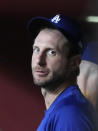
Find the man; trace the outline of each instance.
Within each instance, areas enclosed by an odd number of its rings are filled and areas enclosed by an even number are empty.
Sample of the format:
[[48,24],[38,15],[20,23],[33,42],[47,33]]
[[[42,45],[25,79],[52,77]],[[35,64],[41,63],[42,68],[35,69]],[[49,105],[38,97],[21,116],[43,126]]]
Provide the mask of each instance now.
[[81,34],[79,30],[77,25],[68,18],[61,15],[56,15],[56,16],[50,19],[49,19],[42,17],[37,17],[32,19],[29,23],[28,28],[34,40],[32,50],[33,50],[32,57],[31,68],[32,66],[32,73],[35,86],[36,85],[40,87],[45,101],[46,109],[45,115],[38,129],[36,130],[41,131],[95,131],[95,125],[94,121],[95,117],[94,114],[94,110],[92,106],[87,100],[81,93],[77,85],[77,77],[79,74],[79,66],[81,59],[81,54],[83,51],[83,43],[81,43]]
[[[96,111],[96,121],[98,124],[98,43],[96,42],[90,42],[92,43],[88,43],[87,47],[84,52],[82,58],[82,60],[80,66],[80,73],[78,77],[78,83],[79,87],[83,94],[93,105]],[[97,128],[98,130],[98,127]]]
[[80,65],[80,75],[78,77],[78,83],[80,88],[83,93],[87,98],[94,106],[97,112],[98,112],[98,43],[96,42],[91,43],[93,42],[89,43],[88,44],[88,45],[84,52],[82,57],[82,61]]

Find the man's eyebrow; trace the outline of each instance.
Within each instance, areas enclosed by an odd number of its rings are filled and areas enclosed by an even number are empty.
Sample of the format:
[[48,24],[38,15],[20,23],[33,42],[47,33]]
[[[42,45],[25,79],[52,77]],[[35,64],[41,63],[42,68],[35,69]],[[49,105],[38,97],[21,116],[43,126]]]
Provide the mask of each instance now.
[[32,45],[32,48],[38,48],[38,46],[34,45]]

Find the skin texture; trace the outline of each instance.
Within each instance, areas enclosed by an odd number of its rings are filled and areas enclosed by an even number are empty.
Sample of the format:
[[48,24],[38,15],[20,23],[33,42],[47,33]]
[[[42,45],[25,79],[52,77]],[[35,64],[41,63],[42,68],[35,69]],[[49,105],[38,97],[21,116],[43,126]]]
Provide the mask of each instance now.
[[33,46],[32,62],[31,63],[33,79],[35,84],[36,85],[40,87],[41,87],[42,93],[44,97],[47,110],[49,107],[59,94],[70,85],[75,84],[76,84],[76,81],[74,77],[74,73],[77,67],[79,67],[80,59],[80,57],[79,56],[75,56],[69,59],[67,58],[69,50],[68,44],[68,40],[64,37],[62,33],[57,30],[51,29],[43,29],[43,30],[39,32],[39,33],[35,39]]
[[78,78],[78,84],[82,92],[87,99],[92,103],[98,113],[98,65],[88,61],[84,60],[83,59],[80,65],[80,74]]

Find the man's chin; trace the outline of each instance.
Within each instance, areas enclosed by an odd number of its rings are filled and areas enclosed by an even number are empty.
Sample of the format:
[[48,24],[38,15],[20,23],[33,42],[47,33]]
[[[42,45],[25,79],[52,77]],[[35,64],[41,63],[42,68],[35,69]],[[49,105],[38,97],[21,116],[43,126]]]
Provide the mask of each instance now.
[[39,87],[42,87],[47,86],[47,82],[45,81],[38,81],[34,80],[34,84]]
[[43,88],[47,90],[52,92],[53,91],[54,91],[58,88],[61,83],[61,81],[59,80],[57,81],[51,80],[42,82],[34,81],[34,84],[38,87]]
[[53,91],[57,89],[65,80],[65,75],[62,75],[62,76],[54,74],[55,77],[50,76],[52,77],[51,78],[47,77],[49,78],[43,78],[45,79],[41,78],[40,79],[36,77],[37,78],[33,77],[34,84],[39,87],[42,88],[46,89],[50,91]]

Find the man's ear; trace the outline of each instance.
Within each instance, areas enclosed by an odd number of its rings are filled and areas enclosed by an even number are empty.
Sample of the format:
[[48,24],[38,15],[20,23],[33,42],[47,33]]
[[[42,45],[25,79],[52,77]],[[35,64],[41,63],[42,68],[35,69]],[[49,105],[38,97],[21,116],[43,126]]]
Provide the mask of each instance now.
[[69,65],[72,70],[76,69],[78,66],[79,68],[79,66],[81,62],[81,55],[77,55],[72,57],[71,57],[69,61]]

